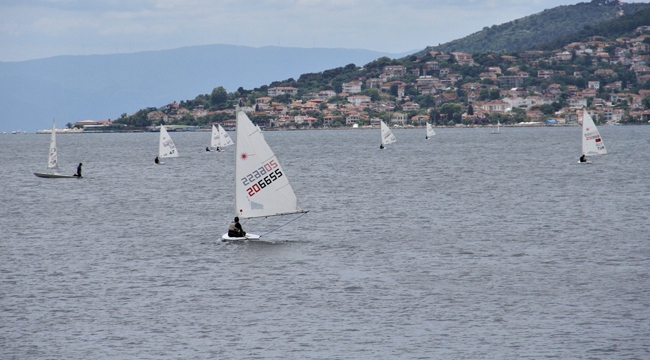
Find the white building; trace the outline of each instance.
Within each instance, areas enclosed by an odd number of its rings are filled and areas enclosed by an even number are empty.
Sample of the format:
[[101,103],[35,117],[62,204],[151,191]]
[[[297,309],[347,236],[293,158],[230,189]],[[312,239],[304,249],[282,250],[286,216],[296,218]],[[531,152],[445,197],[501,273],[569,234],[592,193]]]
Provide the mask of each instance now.
[[361,88],[362,84],[360,81],[353,81],[346,83],[342,84],[342,92],[350,94],[353,94],[361,92]]
[[293,87],[274,87],[268,89],[268,96],[273,97],[282,95],[287,94],[292,95],[296,95],[298,91],[298,89]]

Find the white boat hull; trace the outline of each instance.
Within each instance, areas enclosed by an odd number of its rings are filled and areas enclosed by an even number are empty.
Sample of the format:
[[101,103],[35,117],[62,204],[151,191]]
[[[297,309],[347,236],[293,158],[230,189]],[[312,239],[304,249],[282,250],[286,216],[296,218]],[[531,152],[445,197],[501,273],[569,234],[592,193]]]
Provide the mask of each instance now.
[[34,173],[35,176],[43,178],[83,178],[72,175],[63,175],[59,174],[39,173]]
[[227,233],[223,235],[222,236],[222,240],[225,241],[236,241],[255,240],[259,240],[261,236],[260,235],[252,234],[248,234],[247,233],[245,237],[229,237]]

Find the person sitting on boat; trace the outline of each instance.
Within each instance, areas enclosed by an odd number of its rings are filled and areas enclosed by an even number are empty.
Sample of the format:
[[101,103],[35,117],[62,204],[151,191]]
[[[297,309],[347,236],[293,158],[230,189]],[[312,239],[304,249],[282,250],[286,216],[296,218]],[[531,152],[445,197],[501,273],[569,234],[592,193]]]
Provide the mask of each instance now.
[[79,162],[79,166],[78,164],[76,175],[75,173],[73,176],[81,178],[82,176],[82,165],[84,164],[80,163]]
[[383,142],[380,146],[380,149],[384,149],[384,147]]
[[208,151],[210,151],[209,147],[206,147],[206,151],[210,152]]
[[583,154],[580,158],[580,162],[587,162],[587,160],[585,154]]
[[221,151],[219,146],[217,146],[216,149],[217,152],[220,152]]
[[159,162],[159,158],[158,155],[155,159],[155,164],[159,164],[160,160]]
[[230,223],[228,230],[228,236],[231,237],[243,237],[247,234],[243,230],[238,217],[235,217],[233,222]]

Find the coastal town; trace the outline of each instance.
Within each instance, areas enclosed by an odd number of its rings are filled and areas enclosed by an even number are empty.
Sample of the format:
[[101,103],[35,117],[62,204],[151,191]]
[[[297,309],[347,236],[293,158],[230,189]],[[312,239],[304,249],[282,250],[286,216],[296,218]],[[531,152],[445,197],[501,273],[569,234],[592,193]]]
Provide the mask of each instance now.
[[[421,56],[411,56],[401,60],[379,59],[363,67],[348,66],[319,74],[337,73],[316,90],[313,85],[302,86],[313,74],[305,74],[297,81],[291,79],[250,91],[241,89],[229,94],[222,87],[189,101],[173,102],[158,108],[148,108],[131,115],[124,114],[116,120],[83,120],[67,126],[85,132],[130,131],[156,131],[162,123],[171,131],[201,131],[217,123],[228,129],[234,129],[236,105],[257,124],[266,129],[354,128],[378,127],[382,120],[394,127],[422,126],[428,123],[444,127],[492,126],[498,123],[516,126],[577,124],[586,110],[598,124],[647,124],[650,119],[650,25],[636,28],[633,36],[608,40],[600,36],[593,36],[588,41],[571,43],[555,51],[530,50],[509,54],[469,54],[461,52],[445,53],[430,51]],[[138,116],[138,124],[132,120]]]

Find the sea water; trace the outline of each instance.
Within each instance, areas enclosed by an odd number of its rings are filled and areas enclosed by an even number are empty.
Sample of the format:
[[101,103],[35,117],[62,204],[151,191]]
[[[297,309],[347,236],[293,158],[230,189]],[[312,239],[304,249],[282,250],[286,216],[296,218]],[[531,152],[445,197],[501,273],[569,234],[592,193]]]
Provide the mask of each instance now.
[[58,135],[60,171],[71,174],[82,161],[84,179],[41,179],[31,173],[46,170],[49,135],[0,134],[0,359],[165,359],[259,358],[264,359],[432,359],[650,358],[650,229],[648,225],[650,200],[650,126],[601,126],[600,130],[610,155],[591,158],[593,165],[576,164],[581,153],[580,127],[504,128],[499,136],[486,129],[436,129],[437,135],[425,141],[425,129],[393,130],[398,141],[379,151],[380,130],[284,131],[263,133],[291,183],[301,206],[311,212],[290,223],[294,216],[244,221],[245,231],[267,234],[264,242],[224,243],[219,240],[234,215],[234,145],[222,153],[206,152],[211,133],[170,133],[181,156],[156,167],[158,133]]

